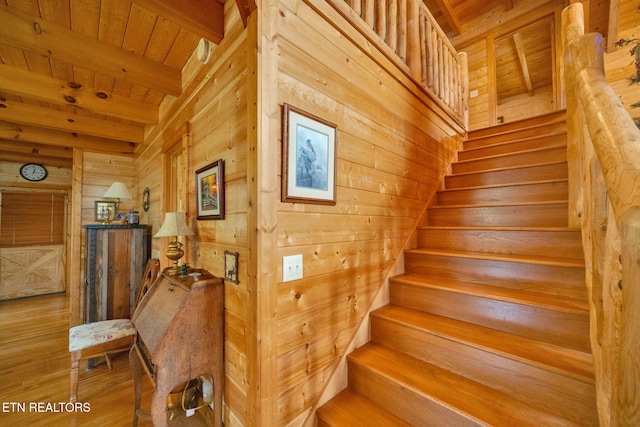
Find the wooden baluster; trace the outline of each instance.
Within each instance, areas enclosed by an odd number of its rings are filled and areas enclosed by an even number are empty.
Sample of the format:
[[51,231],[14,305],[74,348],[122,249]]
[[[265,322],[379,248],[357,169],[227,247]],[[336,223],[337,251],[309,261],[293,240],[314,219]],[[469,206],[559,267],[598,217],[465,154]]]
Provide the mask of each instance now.
[[419,4],[417,0],[408,0],[407,11],[408,17],[406,41],[407,45],[407,64],[411,71],[411,75],[419,81],[424,82],[423,67],[423,48],[424,42],[422,38],[423,32]]
[[387,44],[393,51],[397,53],[397,39],[398,19],[397,12],[398,4],[397,0],[388,0],[387,13],[387,34],[386,40]]
[[397,23],[398,27],[397,34],[397,53],[402,59],[405,64],[407,64],[407,29],[408,21],[407,0],[398,0],[398,8]]
[[433,39],[433,32],[431,23],[429,20],[425,20],[426,30],[427,61],[427,69],[426,73],[427,77],[427,87],[433,90],[434,86],[434,62]]
[[375,4],[376,4],[374,0],[361,0],[365,3],[363,8],[364,12],[362,16],[365,22],[373,29],[375,29]]
[[375,30],[378,35],[384,40],[386,40],[387,27],[386,16],[386,4],[385,0],[376,0],[375,23]]
[[358,16],[362,16],[362,7],[361,0],[348,0],[348,2],[350,6]]
[[438,81],[438,86],[437,91],[439,99],[443,99],[445,71],[443,50],[442,39],[438,36],[437,31],[434,31],[435,37],[436,35],[437,47],[438,65],[437,69]]

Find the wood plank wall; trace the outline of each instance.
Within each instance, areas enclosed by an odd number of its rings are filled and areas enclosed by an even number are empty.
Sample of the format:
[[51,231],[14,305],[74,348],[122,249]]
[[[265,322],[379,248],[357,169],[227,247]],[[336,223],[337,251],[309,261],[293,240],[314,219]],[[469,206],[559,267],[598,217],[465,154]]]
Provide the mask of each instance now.
[[[247,273],[249,253],[247,218],[249,209],[247,173],[248,150],[247,145],[247,51],[248,47],[247,32],[243,27],[234,2],[225,2],[225,38],[214,50],[208,64],[202,64],[193,56],[183,70],[183,95],[161,106],[161,123],[149,132],[147,143],[138,150],[135,163],[137,187],[142,191],[147,186],[150,190],[150,208],[148,212],[140,212],[140,221],[151,224],[154,232],[161,226],[164,215],[164,208],[169,199],[175,198],[177,205],[185,207],[187,219],[196,236],[185,239],[185,261],[192,266],[205,268],[216,276],[224,277],[224,250],[239,252],[239,284],[225,282],[225,426],[251,425],[249,420],[255,408],[248,395],[255,382],[248,374],[248,364],[257,364],[256,360],[248,361],[248,349],[255,326],[250,324],[252,306],[248,304],[251,291]],[[226,200],[225,219],[196,221],[195,171],[221,158],[225,164],[225,186]],[[174,189],[164,175],[163,165],[167,158],[167,150],[172,150],[185,162],[184,191]],[[160,239],[152,239],[152,251],[161,261],[163,267],[168,265]],[[177,190],[180,194],[167,194]]]
[[[187,189],[184,200],[189,220],[197,234],[187,242],[187,262],[223,276],[224,250],[239,252],[239,285],[225,282],[225,425],[282,425],[304,421],[322,393],[339,360],[390,269],[403,249],[461,140],[460,129],[447,124],[442,111],[431,110],[425,97],[411,95],[407,87],[413,85],[405,76],[385,69],[393,69],[383,55],[365,54],[367,42],[352,44],[312,8],[324,8],[322,12],[339,19],[324,2],[275,2],[251,16],[248,29],[244,30],[232,2],[226,2],[225,37],[206,66],[191,58],[183,74],[184,95],[161,107],[161,123],[149,133],[147,144],[136,153],[137,188],[151,188],[151,209],[140,218],[158,228],[162,218],[162,151],[189,123],[188,148],[185,153]],[[338,125],[337,206],[323,206],[280,203],[281,108],[284,101]],[[226,217],[221,221],[195,221],[194,171],[218,159],[225,160]],[[303,254],[304,279],[282,283],[282,255]],[[268,229],[260,225],[272,216],[276,224]],[[264,309],[274,300],[277,312]],[[154,239],[151,246],[159,252],[159,243]]]
[[[473,38],[467,36],[460,38],[460,42],[453,40],[455,47],[460,51],[467,52],[469,63],[469,91],[478,90],[478,96],[469,99],[469,129],[476,129],[496,124],[497,117],[504,117],[505,122],[542,114],[564,108],[563,82],[556,82],[555,86],[536,91],[533,97],[525,94],[514,97],[498,105],[495,98],[494,63],[493,41],[497,38],[537,20],[553,16],[555,41],[560,41],[560,29],[559,18],[564,2],[539,1],[540,5],[529,13],[518,14],[519,9],[532,8],[528,2],[515,6],[509,15],[490,12],[479,16],[469,23],[469,29],[475,29],[479,37]],[[634,59],[629,55],[630,47],[619,47],[611,52],[605,52],[605,62],[607,79],[621,99],[627,110],[637,121],[640,117],[640,108],[632,106],[640,101],[638,85],[630,85],[628,78],[635,73]],[[635,9],[639,6],[635,0],[620,0],[619,8],[620,12],[619,31],[616,38],[637,38],[640,16]],[[557,46],[555,53],[554,73],[559,76],[562,53]],[[482,28],[496,28],[482,32]]]
[[[607,80],[621,100],[626,109],[638,124],[640,120],[640,83],[630,84],[629,78],[637,73],[634,57],[630,55],[630,50],[636,44],[629,44],[629,45],[615,48],[615,50],[608,52],[604,52],[605,72]],[[640,39],[640,13],[638,13],[639,4],[637,0],[620,0],[619,8],[620,12],[620,19],[618,23],[620,29],[618,35],[617,39]]]
[[[276,249],[269,262],[277,285],[276,328],[268,338],[276,339],[275,354],[277,361],[276,410],[266,425],[283,425],[313,422],[308,416],[334,372],[337,363],[353,337],[394,263],[400,255],[461,140],[455,126],[448,124],[439,110],[428,107],[416,88],[402,78],[399,72],[374,52],[367,54],[369,46],[322,1],[299,2],[283,0],[276,4],[278,12],[272,24],[277,55],[262,60],[277,60],[278,106],[287,103],[338,125],[337,172],[337,206],[279,203],[274,206],[277,220],[272,234]],[[304,278],[298,281],[282,282],[282,255],[303,254]],[[279,149],[280,140],[262,141],[271,144],[274,151]],[[277,163],[273,170],[261,169],[262,173],[278,174]],[[266,408],[261,417],[268,416]]]
[[109,200],[102,197],[109,187],[115,181],[125,182],[134,199],[130,200],[121,200],[118,213],[126,213],[131,209],[140,205],[141,195],[134,190],[134,155],[117,155],[91,152],[77,149],[74,155],[74,165],[73,172],[74,190],[71,196],[70,219],[70,240],[68,244],[70,248],[69,267],[70,321],[72,326],[82,323],[83,299],[85,234],[84,226],[95,222],[95,200]]

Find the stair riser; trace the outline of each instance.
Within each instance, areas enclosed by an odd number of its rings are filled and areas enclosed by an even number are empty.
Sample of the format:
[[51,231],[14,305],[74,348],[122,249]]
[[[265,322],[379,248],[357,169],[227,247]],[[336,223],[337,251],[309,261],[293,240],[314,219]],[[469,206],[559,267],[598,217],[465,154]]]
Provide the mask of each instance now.
[[548,163],[557,163],[566,161],[566,147],[557,147],[553,148],[519,153],[507,154],[499,156],[454,163],[452,166],[452,173],[454,174],[493,170],[507,168],[523,167]]
[[589,336],[589,320],[588,313],[582,313],[562,312],[544,308],[528,306],[445,290],[396,282],[392,280],[390,294],[390,303],[468,322],[534,339],[583,351],[590,351]]
[[536,166],[533,167],[486,172],[480,172],[456,175],[450,175],[445,177],[445,188],[449,189],[503,185],[545,181],[556,180],[567,180],[568,175],[567,162],[555,164]]
[[526,203],[555,201],[568,199],[568,183],[563,181],[538,184],[522,185],[516,185],[482,188],[438,191],[437,196],[437,206],[466,205],[472,205],[498,203],[507,200],[513,203]]
[[466,143],[464,149],[458,153],[458,161],[463,161],[476,159],[484,157],[513,153],[544,148],[549,148],[564,145],[566,151],[566,134],[560,134],[512,142],[503,143],[471,149],[467,148]]
[[556,204],[528,205],[500,206],[474,207],[439,207],[430,209],[428,213],[428,224],[432,226],[479,226],[546,227],[568,227],[568,206],[565,202]]
[[348,367],[348,380],[350,388],[415,426],[424,425],[475,426],[482,425],[463,416],[454,410],[440,403],[394,379],[380,374],[376,371],[366,366],[350,361]]
[[566,133],[566,123],[557,123],[541,128],[530,128],[517,130],[504,133],[495,133],[495,131],[499,131],[501,129],[495,129],[494,134],[489,128],[488,132],[480,132],[482,131],[471,132],[468,139],[464,144],[465,149],[477,148],[504,142],[509,142],[517,140],[539,137],[546,135],[550,136],[550,135]]
[[586,298],[587,292],[584,282],[584,268],[542,264],[535,264],[473,258],[468,258],[431,254],[408,252],[405,256],[405,269],[407,273],[451,280],[457,280],[466,282],[489,283],[493,285],[553,295],[558,295],[575,298]]
[[581,233],[577,231],[500,230],[484,229],[442,229],[424,228],[418,230],[417,239],[418,247],[429,249],[447,250],[451,251],[463,249],[468,251],[513,254],[530,255],[538,255],[543,254],[549,257],[571,258],[581,260],[583,256]]
[[567,417],[581,425],[589,425],[590,421],[598,417],[593,403],[595,400],[593,384],[586,383],[559,373],[494,353],[491,349],[472,346],[434,333],[379,316],[374,313],[371,318],[371,339],[374,341],[479,382],[517,396],[529,403],[561,416]]

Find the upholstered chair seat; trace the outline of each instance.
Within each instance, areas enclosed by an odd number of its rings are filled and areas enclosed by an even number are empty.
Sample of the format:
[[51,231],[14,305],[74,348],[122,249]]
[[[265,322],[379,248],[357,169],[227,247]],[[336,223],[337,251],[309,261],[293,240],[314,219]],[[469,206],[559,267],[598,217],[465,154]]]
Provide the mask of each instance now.
[[[108,368],[112,370],[111,355],[129,350],[134,341],[136,330],[130,319],[111,319],[83,324],[71,327],[69,331],[69,351],[71,355],[71,370],[70,374],[71,384],[71,394],[70,401],[74,403],[77,399],[78,381],[78,368],[80,360],[101,356],[105,356]],[[157,278],[159,273],[159,260],[153,257],[148,262],[140,284],[135,304],[135,308]]]

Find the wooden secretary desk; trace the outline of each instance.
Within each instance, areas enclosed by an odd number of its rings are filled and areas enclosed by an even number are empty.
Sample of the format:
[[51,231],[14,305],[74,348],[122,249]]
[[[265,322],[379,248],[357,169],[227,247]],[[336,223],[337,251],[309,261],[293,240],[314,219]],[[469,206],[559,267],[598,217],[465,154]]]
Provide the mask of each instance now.
[[[129,357],[133,375],[135,395],[134,426],[138,424],[138,416],[149,416],[140,410],[141,396],[141,378],[143,369],[154,383],[155,391],[152,399],[150,417],[156,427],[174,425],[213,425],[217,427],[222,426],[222,398],[224,375],[223,344],[224,318],[224,281],[203,270],[192,270],[186,278],[168,275],[165,269],[141,301],[132,318],[137,331],[136,340]],[[204,377],[213,381],[213,407],[203,403],[200,392],[189,393],[190,389],[201,389]],[[182,408],[199,407],[190,417]],[[187,405],[183,404],[183,396],[186,396]]]

